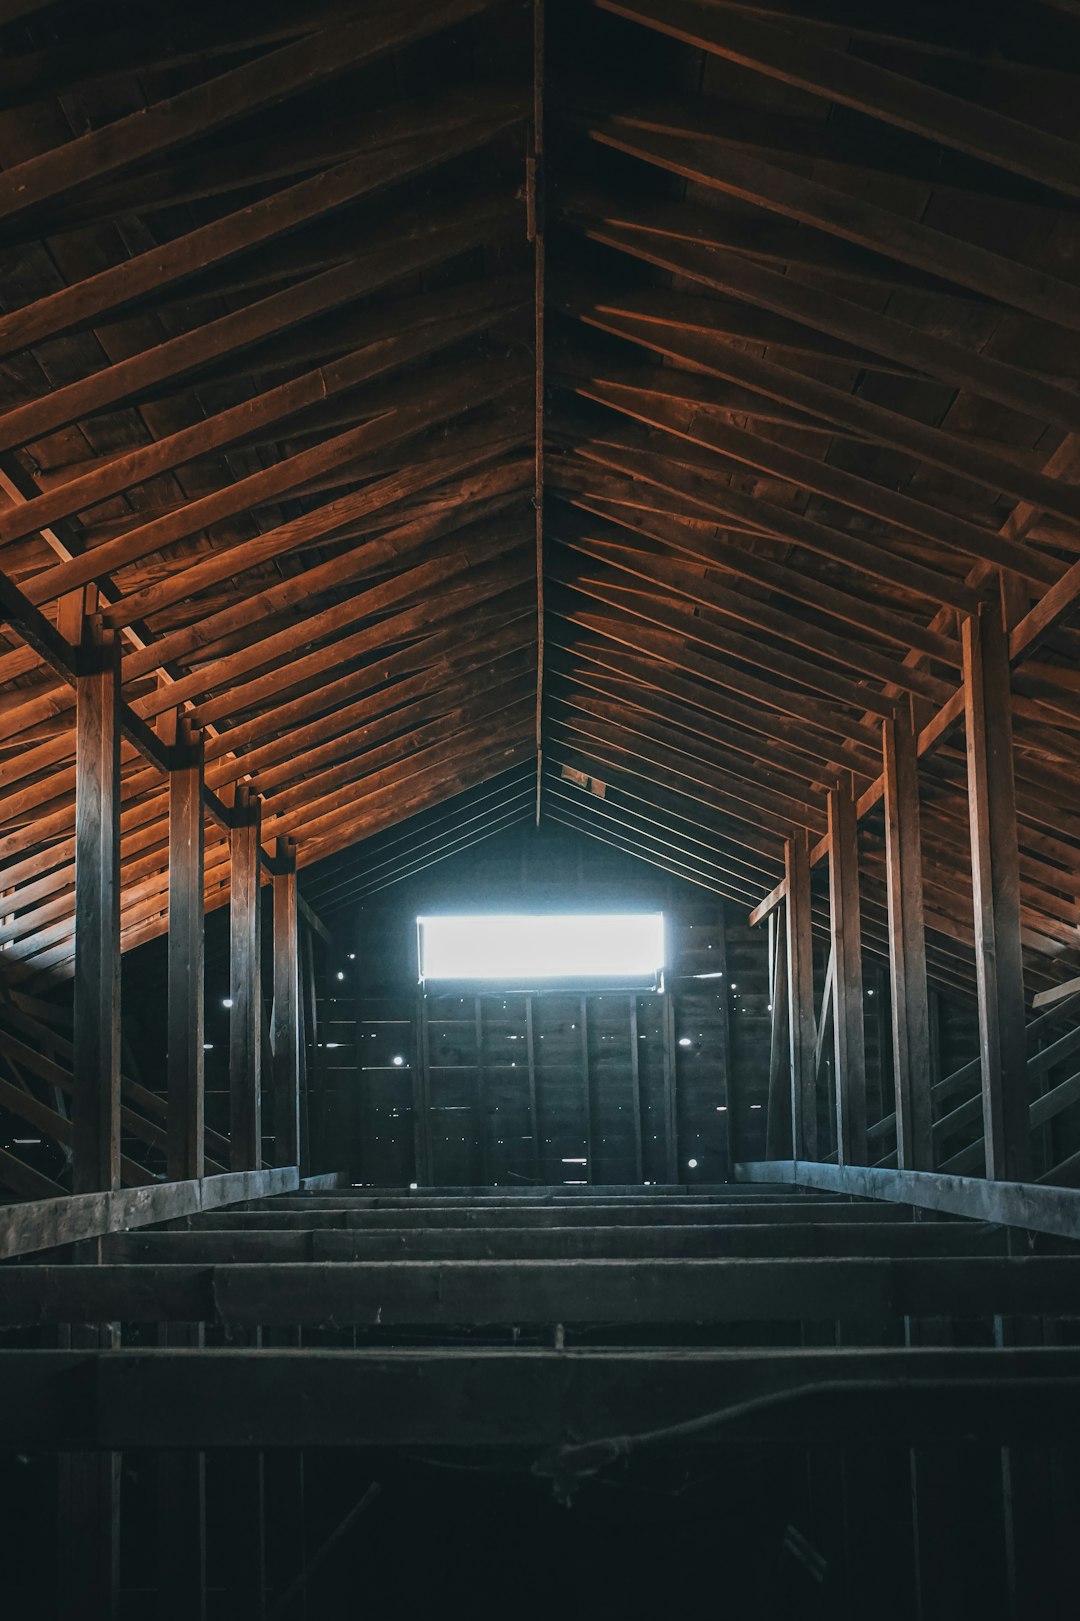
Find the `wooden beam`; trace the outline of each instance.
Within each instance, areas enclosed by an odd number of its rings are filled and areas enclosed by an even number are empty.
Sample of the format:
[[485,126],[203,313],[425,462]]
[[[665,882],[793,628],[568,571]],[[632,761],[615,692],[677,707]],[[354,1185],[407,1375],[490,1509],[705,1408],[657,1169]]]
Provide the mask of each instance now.
[[854,1197],[876,1199],[963,1216],[973,1221],[1054,1234],[1074,1241],[1080,1237],[1080,1190],[1000,1180],[954,1176],[936,1172],[921,1172],[781,1160],[743,1163],[736,1167],[737,1181],[793,1184]]
[[296,847],[293,839],[278,838],[276,853],[279,870],[273,880],[273,914],[274,990],[272,1022],[275,1159],[278,1165],[294,1165],[299,1163],[300,1127],[299,979],[296,868]]
[[[959,643],[867,600],[855,590],[838,588],[807,569],[808,558],[800,557],[797,565],[776,562],[718,536],[716,519],[724,520],[722,493],[719,506],[712,503],[713,481],[674,458],[647,455],[643,446],[621,453],[611,437],[601,440],[595,438],[579,446],[579,455],[589,461],[590,469],[574,476],[569,468],[559,470],[560,485],[584,483],[585,495],[574,494],[575,504],[601,511],[607,519],[742,579],[754,578],[821,614],[909,651],[915,646],[935,659],[959,666]],[[917,681],[917,690],[928,694],[927,680],[939,687],[925,672],[905,667],[901,682]],[[618,483],[593,465],[625,476]],[[646,494],[640,486],[647,480],[658,493]]]
[[1072,393],[1065,387],[936,334],[922,331],[907,322],[783,273],[709,239],[709,214],[684,210],[685,226],[667,230],[657,210],[618,209],[600,205],[572,208],[572,212],[590,236],[614,248],[783,319],[788,319],[837,341],[853,343],[896,365],[913,366],[949,386],[965,389],[1019,411],[1037,421],[1049,421],[1069,432],[1076,426],[1077,403]]
[[[878,695],[876,682],[908,689],[913,683],[898,657],[823,623],[821,614],[803,615],[745,593],[707,563],[671,555],[664,546],[643,538],[633,543],[628,535],[603,523],[566,526],[553,522],[559,541],[577,554],[592,558],[632,577],[663,588],[664,595],[678,612],[684,598],[705,611],[698,616],[717,628],[722,646],[730,638],[767,638],[771,656],[782,663],[783,672],[797,668],[796,660],[809,652],[817,675],[808,685],[835,693],[838,700],[856,706],[856,689],[862,690],[864,709],[878,713],[891,712],[892,699]],[[949,693],[946,685],[923,676],[914,683],[923,694],[941,702]],[[860,685],[855,676],[870,676],[876,686]],[[573,583],[584,586],[590,576],[584,571]],[[750,561],[740,571],[744,577],[754,569]]]
[[661,1019],[663,1050],[664,1147],[666,1180],[670,1183],[677,1183],[679,1162],[677,1074],[673,994],[669,987],[661,994]]
[[[1080,1257],[1056,1255],[1028,1257],[795,1257],[675,1260],[480,1261],[293,1263],[204,1266],[126,1264],[6,1266],[0,1274],[0,1323],[6,1329],[75,1321],[202,1322],[235,1331],[260,1325],[406,1326],[609,1324],[792,1322],[820,1320],[898,1325],[901,1315],[985,1318],[1002,1311],[1071,1316],[1080,1286]],[[607,1205],[592,1218],[600,1224],[612,1208]]]
[[434,1144],[431,1126],[430,1067],[430,1028],[426,992],[423,982],[417,982],[414,1023],[416,1045],[412,1081],[413,1132],[414,1146],[414,1168],[417,1182],[421,1188],[432,1185],[434,1181]]
[[866,1062],[863,1014],[862,937],[859,885],[859,859],[856,803],[850,784],[844,783],[829,792],[830,878],[830,925],[833,967],[833,1017],[837,1146],[839,1164],[859,1164],[867,1162]]
[[169,785],[168,966],[168,1024],[167,1028],[168,1126],[167,1172],[170,1182],[202,1177],[204,1158],[204,892],[203,757],[202,739],[184,715],[172,717],[174,737]]
[[848,108],[1073,197],[1080,196],[1074,146],[1065,139],[842,50],[835,49],[755,16],[724,9],[722,13],[680,0],[596,0],[600,8],[639,23],[764,76]]
[[230,1145],[230,1169],[236,1171],[257,1170],[262,1164],[261,1096],[262,1072],[261,895],[259,856],[261,833],[261,800],[243,783],[237,789],[234,805],[235,822],[230,834]]
[[474,116],[464,125],[437,104],[429,111],[406,110],[405,139],[394,139],[396,119],[379,109],[379,147],[362,147],[347,159],[165,242],[0,316],[0,353],[9,354],[94,322],[136,300],[167,290],[213,265],[222,265],[261,249],[264,263],[271,242],[324,217],[360,196],[428,168],[483,143],[516,112],[509,104],[501,116],[498,103],[479,95],[473,105]]
[[579,998],[578,1010],[579,1044],[585,1161],[585,1176],[588,1183],[593,1184],[602,1183],[602,1179],[597,1173],[593,1158],[594,1147],[593,1126],[593,1100],[589,1059],[588,998],[583,994]]
[[[960,1446],[974,1433],[987,1443],[1054,1443],[1080,1423],[1080,1353],[1074,1349],[923,1348],[915,1374],[910,1350],[900,1347],[688,1349],[679,1348],[594,1350],[450,1349],[257,1349],[71,1351],[7,1350],[0,1352],[0,1378],[9,1397],[0,1411],[0,1442],[9,1449],[97,1449],[436,1448],[526,1449],[556,1480],[573,1481],[627,1450],[627,1436],[669,1429],[714,1413],[716,1422],[689,1428],[689,1445],[748,1441],[832,1447],[847,1438],[865,1447]],[[70,1385],[85,1380],[95,1400],[71,1401]]]
[[179,1184],[165,1183],[123,1191],[105,1191],[59,1198],[38,1198],[0,1208],[0,1259],[59,1247],[149,1224],[174,1220],[227,1204],[244,1202],[298,1189],[301,1184],[296,1166],[243,1174],[225,1174]]
[[932,1082],[923,893],[922,854],[917,748],[908,717],[900,715],[883,726],[883,762],[889,950],[898,1163],[901,1171],[933,1168],[930,1092]]
[[1030,1179],[1031,1147],[1027,1116],[1025,1011],[1020,919],[1020,897],[1008,645],[997,603],[964,620],[962,631],[969,809],[986,1171],[989,1178],[1019,1182]]
[[787,884],[786,932],[787,978],[789,1005],[789,1072],[791,1095],[792,1140],[796,1158],[816,1160],[818,1152],[817,1092],[814,1065],[815,1035],[810,873],[805,835],[795,835],[785,842],[785,872]]
[[[918,536],[953,549],[961,532],[969,528],[977,537],[978,527],[940,513],[929,505],[742,428],[730,425],[694,406],[643,391],[621,390],[604,380],[577,383],[578,394],[717,454],[717,474],[748,466],[777,479],[814,492],[886,524],[903,536]],[[914,591],[936,606],[949,605],[970,609],[976,600],[971,590],[948,574],[909,558],[898,559],[895,550],[812,519],[759,495],[746,495],[717,480],[712,495],[713,504],[728,516],[743,519],[759,528],[909,594]]]
[[212,94],[200,83],[7,169],[0,184],[0,217],[8,221],[66,197],[102,179],[197,138],[204,138],[234,122],[329,82],[353,68],[482,10],[486,0],[430,0],[375,14],[340,19],[333,25],[215,77]]
[[81,651],[83,671],[76,678],[75,981],[72,1123],[73,1141],[73,1192],[79,1194],[113,1191],[120,1181],[120,904],[119,647],[114,634],[92,619],[86,623]]
[[[671,334],[656,324],[589,312],[583,317],[591,324],[679,360],[693,357],[712,374],[834,426],[839,432],[850,431],[859,440],[880,444],[983,487],[1034,502],[1042,510],[1066,513],[1074,521],[1080,513],[1080,496],[1075,488],[1039,472],[1032,472],[944,430],[928,428],[902,414],[872,404],[840,388],[808,378],[792,369],[749,355],[724,342],[704,340],[698,335]],[[976,560],[984,558],[1040,583],[1052,582],[1059,572],[1051,561],[1023,543],[989,533],[979,551],[969,539],[966,552]],[[710,390],[695,375],[662,369],[656,380],[657,389],[672,393],[682,386],[694,391],[687,397],[709,401]],[[623,375],[605,366],[604,377],[618,385]],[[957,538],[967,538],[971,528],[962,525]],[[636,370],[626,380],[643,378]]]
[[588,127],[590,139],[667,171],[923,271],[1068,330],[1080,330],[1080,294],[1074,286],[1033,267],[776,165],[728,147],[719,157],[709,143],[630,131],[613,120]]
[[788,1017],[786,929],[783,917],[775,911],[769,915],[769,992],[770,1034],[766,1134],[766,1154],[770,1159],[783,1156],[791,1150],[791,1095],[787,1021]]
[[1080,992],[1080,977],[1075,977],[1050,989],[1037,993],[1034,997],[1032,1003],[1033,1009],[1041,1009],[1073,996]]
[[[373,403],[373,418],[322,439],[272,463],[120,533],[86,552],[36,574],[27,587],[27,598],[37,605],[65,594],[79,586],[160,551],[222,520],[311,484],[319,478],[353,466],[359,458],[394,442],[405,424],[424,427],[422,402],[417,402],[415,381],[408,379]],[[486,390],[508,389],[521,379],[520,367],[497,363],[475,370],[473,399],[492,397]],[[305,526],[287,528],[266,545],[272,555],[305,536]],[[455,246],[478,245],[485,234],[474,226],[469,233],[456,232]],[[385,276],[403,271],[399,254],[395,263],[385,265]],[[420,410],[410,418],[406,416],[407,406],[420,403]],[[461,398],[459,377],[458,410],[468,403]],[[214,352],[212,338],[206,338],[209,351]],[[320,522],[312,514],[309,524]]]

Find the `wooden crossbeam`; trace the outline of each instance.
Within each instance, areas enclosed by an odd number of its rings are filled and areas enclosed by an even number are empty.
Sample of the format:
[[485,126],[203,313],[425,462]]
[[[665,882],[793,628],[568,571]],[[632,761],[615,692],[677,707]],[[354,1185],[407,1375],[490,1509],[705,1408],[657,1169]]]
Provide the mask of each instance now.
[[724,9],[721,15],[685,0],[595,0],[601,9],[630,19],[761,74],[935,142],[1074,197],[1080,196],[1074,148],[1067,140],[907,76],[773,25],[770,21]]
[[450,0],[436,5],[413,0],[391,12],[347,19],[218,76],[211,96],[204,85],[197,85],[5,170],[0,188],[0,218],[11,220],[69,195],[87,185],[196,138],[205,137],[239,119],[283,102],[289,95],[311,90],[366,62],[483,9],[484,0]]
[[916,221],[740,151],[725,150],[721,163],[714,162],[707,143],[633,133],[615,123],[596,122],[587,131],[594,141],[695,182],[932,274],[1015,309],[1070,330],[1080,330],[1080,296],[1072,286],[1016,260]]
[[709,241],[709,216],[696,222],[687,214],[685,227],[664,231],[654,214],[616,207],[606,200],[602,211],[575,205],[572,216],[592,238],[618,251],[653,264],[776,317],[790,320],[835,341],[853,343],[895,365],[911,367],[952,387],[963,388],[1071,432],[1077,425],[1077,401],[1068,389],[1019,367],[963,346],[937,332],[929,334],[905,322],[801,279],[797,281]]

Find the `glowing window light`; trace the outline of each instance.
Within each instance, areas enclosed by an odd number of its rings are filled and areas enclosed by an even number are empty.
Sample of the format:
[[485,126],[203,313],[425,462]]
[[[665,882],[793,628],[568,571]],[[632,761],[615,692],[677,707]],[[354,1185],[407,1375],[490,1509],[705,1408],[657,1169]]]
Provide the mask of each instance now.
[[644,914],[519,914],[418,917],[421,976],[426,979],[473,980],[615,979],[654,980],[664,966],[664,934],[662,913]]

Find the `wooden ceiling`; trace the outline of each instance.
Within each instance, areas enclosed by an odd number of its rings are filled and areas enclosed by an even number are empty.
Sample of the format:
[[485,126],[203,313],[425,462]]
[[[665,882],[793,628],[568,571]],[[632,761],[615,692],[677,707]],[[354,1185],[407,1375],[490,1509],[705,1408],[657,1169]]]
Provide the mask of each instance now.
[[31,988],[70,975],[73,957],[74,677],[81,639],[117,637],[124,661],[123,944],[133,947],[167,924],[167,742],[181,712],[206,738],[207,908],[227,903],[229,810],[240,786],[262,795],[264,848],[289,835],[326,908],[540,812],[752,909],[782,880],[785,838],[807,834],[819,868],[828,856],[826,792],[843,780],[860,796],[866,948],[885,950],[881,722],[909,713],[919,737],[931,971],[945,988],[974,983],[959,623],[983,602],[1002,602],[1010,636],[1024,938],[1030,991],[1077,973],[1080,912],[1080,449],[1080,15],[1070,0],[946,7],[825,0],[564,0],[203,3],[0,0],[0,499],[3,950],[11,976]]

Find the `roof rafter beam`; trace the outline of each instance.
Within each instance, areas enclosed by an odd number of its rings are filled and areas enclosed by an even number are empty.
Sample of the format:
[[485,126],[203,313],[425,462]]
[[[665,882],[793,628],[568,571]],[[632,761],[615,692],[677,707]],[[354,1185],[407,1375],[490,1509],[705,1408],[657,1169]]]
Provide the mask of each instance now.
[[750,15],[714,10],[680,0],[595,0],[597,6],[785,84],[821,97],[1076,198],[1080,196],[1075,147],[1069,141],[906,76]]
[[13,166],[0,174],[0,218],[10,221],[191,140],[210,135],[236,121],[326,83],[360,65],[484,10],[490,0],[403,0],[400,5],[342,20],[270,53]]

